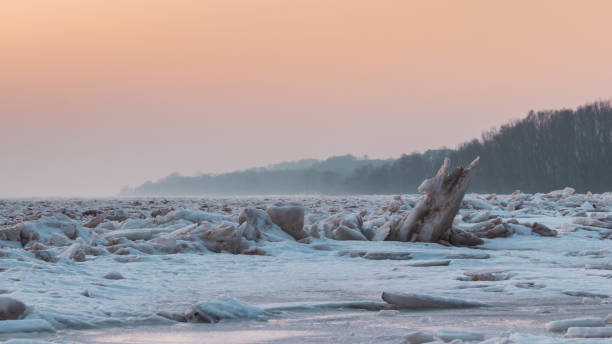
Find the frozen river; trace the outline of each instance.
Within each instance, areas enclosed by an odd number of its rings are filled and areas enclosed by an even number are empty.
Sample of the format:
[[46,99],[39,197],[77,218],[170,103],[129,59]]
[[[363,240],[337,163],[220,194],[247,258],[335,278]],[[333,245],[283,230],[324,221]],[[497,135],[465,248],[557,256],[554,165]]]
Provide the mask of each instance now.
[[[603,318],[612,313],[612,228],[611,195],[575,195],[568,191],[555,194],[468,195],[454,223],[463,230],[499,218],[514,225],[508,237],[484,238],[484,244],[473,248],[387,241],[341,241],[325,237],[323,229],[319,238],[312,237],[313,231],[333,216],[358,217],[357,229],[367,235],[393,217],[407,214],[419,196],[275,197],[160,199],[103,199],[5,200],[0,203],[0,223],[4,222],[0,244],[0,296],[23,301],[29,310],[17,320],[0,320],[0,339],[13,343],[32,341],[61,343],[401,343],[413,330],[432,334],[436,340],[493,343],[610,343],[610,338],[576,339],[564,338],[565,332],[547,332],[546,322],[583,317]],[[247,240],[250,254],[215,253],[198,239],[203,235],[195,230],[229,224],[239,228],[239,216],[245,208],[263,209],[277,202],[302,204],[306,210],[304,229],[312,236],[300,242],[283,238],[281,232],[262,240]],[[400,309],[381,300],[382,291],[477,301],[483,306],[466,309]],[[199,303],[204,310],[215,308],[217,323],[189,323],[183,317]],[[556,231],[557,236],[541,236],[529,230],[534,221]],[[90,222],[101,214],[109,214],[98,224]]]

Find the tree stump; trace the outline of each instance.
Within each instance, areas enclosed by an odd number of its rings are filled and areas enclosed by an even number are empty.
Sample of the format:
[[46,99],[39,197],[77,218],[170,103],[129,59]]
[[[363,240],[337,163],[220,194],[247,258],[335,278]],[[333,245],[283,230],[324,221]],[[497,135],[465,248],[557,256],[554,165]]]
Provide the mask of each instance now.
[[399,241],[436,242],[447,239],[450,235],[452,224],[478,164],[479,156],[465,169],[459,165],[450,175],[450,159],[446,158],[442,166],[434,177],[426,180],[419,186],[418,191],[425,194],[410,213],[406,215],[402,221],[399,231]]

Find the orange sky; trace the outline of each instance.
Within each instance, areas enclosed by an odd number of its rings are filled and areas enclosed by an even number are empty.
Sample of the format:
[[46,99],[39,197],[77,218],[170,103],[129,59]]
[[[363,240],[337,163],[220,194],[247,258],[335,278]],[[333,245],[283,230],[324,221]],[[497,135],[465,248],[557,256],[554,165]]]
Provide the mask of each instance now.
[[0,4],[0,196],[67,195],[113,195],[125,184],[135,185],[173,173],[218,172],[310,157],[322,158],[347,153],[385,158],[445,145],[450,147],[479,135],[488,128],[525,115],[531,109],[570,107],[612,96],[612,1],[481,1],[238,0],[164,1],[160,0],[50,1],[4,0]]

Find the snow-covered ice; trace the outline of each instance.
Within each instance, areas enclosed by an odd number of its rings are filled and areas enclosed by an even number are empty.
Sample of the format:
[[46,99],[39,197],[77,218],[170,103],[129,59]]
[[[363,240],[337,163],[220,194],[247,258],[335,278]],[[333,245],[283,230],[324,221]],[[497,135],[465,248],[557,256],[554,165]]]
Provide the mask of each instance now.
[[557,332],[565,331],[571,327],[601,327],[605,326],[604,320],[603,318],[583,317],[584,318],[569,319],[553,321],[545,325],[548,331]]
[[[268,342],[401,343],[410,333],[429,333],[438,341],[460,337],[465,342],[504,343],[610,343],[608,338],[570,338],[583,334],[587,337],[608,333],[612,325],[602,321],[612,310],[612,229],[612,194],[575,194],[570,188],[547,194],[467,195],[453,224],[460,229],[482,228],[484,244],[473,248],[444,246],[439,244],[384,241],[387,221],[403,217],[416,203],[420,195],[327,197],[320,196],[208,198],[71,199],[0,199],[0,296],[24,302],[28,309],[14,319],[0,321],[0,339],[13,343],[42,342],[65,343],[255,343]],[[421,301],[468,300],[477,307],[465,309],[395,310],[381,298],[382,291],[396,295],[419,295]],[[583,323],[569,323],[557,332],[548,332],[545,324],[586,317],[602,320],[588,331]],[[273,215],[286,221],[304,208],[304,227],[271,222],[265,210],[275,206]],[[556,232],[556,236],[541,236],[548,232],[534,223]]]

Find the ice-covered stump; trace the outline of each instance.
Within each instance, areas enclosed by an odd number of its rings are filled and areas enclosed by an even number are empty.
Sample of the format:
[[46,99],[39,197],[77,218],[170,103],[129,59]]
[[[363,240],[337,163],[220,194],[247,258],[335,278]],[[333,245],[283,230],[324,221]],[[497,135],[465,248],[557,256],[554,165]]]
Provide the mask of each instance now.
[[446,158],[438,173],[432,178],[426,180],[419,186],[418,191],[425,194],[419,201],[413,210],[403,219],[399,232],[399,241],[405,241],[436,242],[448,239],[452,224],[478,165],[479,158],[475,159],[468,168],[458,167],[450,174],[450,159]]

